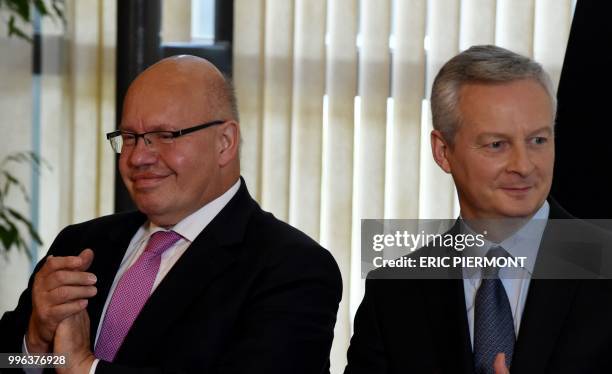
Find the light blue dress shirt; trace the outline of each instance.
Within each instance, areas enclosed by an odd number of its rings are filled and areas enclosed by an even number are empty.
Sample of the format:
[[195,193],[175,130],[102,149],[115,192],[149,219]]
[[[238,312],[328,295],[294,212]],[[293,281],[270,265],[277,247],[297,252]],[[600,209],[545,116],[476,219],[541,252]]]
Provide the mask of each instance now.
[[[495,243],[485,240],[485,246],[464,251],[464,255],[475,256],[484,256],[489,249],[494,246],[500,246],[504,249],[513,257],[526,257],[523,268],[501,268],[499,274],[508,297],[512,311],[516,336],[518,337],[521,319],[527,296],[530,282],[543,233],[549,213],[549,204],[545,201],[544,203],[532,218],[512,236],[507,238],[500,243]],[[463,268],[463,279],[465,299],[472,348],[474,341],[474,313],[476,293],[482,281],[480,268]]]

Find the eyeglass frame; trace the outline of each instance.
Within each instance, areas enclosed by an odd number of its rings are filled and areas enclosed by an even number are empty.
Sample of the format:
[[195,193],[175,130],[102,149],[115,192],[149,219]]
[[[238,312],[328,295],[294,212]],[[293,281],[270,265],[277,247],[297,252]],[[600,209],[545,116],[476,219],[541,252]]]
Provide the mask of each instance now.
[[212,126],[219,125],[228,121],[226,120],[215,120],[206,123],[174,131],[166,130],[158,130],[141,133],[136,133],[127,131],[117,130],[107,133],[106,136],[107,140],[111,143],[111,147],[117,154],[121,154],[121,150],[117,151],[113,146],[112,139],[123,134],[129,134],[135,136],[135,140],[134,147],[136,147],[138,143],[138,139],[142,137],[144,142],[147,147],[148,145],[145,136],[149,134],[156,133],[168,133],[172,135],[171,139],[173,140],[184,135],[200,130],[208,128]]

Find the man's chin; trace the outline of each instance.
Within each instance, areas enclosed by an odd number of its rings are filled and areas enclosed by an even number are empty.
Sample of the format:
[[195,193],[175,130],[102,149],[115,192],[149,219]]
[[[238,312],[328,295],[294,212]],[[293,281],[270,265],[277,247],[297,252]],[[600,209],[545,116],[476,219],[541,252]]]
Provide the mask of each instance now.
[[162,215],[167,209],[163,201],[153,200],[139,198],[134,200],[135,204],[139,211],[146,215],[150,217],[155,216]]
[[542,205],[543,201],[510,201],[505,203],[502,209],[500,209],[502,216],[509,218],[527,218],[533,216],[539,209]]

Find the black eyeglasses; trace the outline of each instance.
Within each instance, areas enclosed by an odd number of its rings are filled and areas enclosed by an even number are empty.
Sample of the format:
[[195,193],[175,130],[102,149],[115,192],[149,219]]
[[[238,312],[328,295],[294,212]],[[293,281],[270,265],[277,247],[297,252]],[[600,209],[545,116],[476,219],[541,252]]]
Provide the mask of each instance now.
[[151,148],[158,149],[158,146],[172,144],[175,138],[200,130],[216,125],[222,124],[228,121],[224,120],[216,120],[195,126],[175,131],[154,131],[142,133],[135,133],[118,130],[106,134],[107,139],[110,141],[111,146],[116,153],[120,155],[124,147],[133,147],[137,145],[138,138],[142,137],[146,145]]

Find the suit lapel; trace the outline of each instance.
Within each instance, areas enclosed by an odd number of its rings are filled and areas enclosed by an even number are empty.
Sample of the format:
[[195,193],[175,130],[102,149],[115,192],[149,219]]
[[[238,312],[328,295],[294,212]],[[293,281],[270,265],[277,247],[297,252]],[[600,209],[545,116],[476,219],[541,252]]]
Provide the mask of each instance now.
[[424,280],[426,306],[430,316],[430,325],[433,331],[433,340],[437,346],[438,361],[446,366],[440,372],[455,372],[459,369],[464,373],[474,373],[473,362],[469,329],[466,312],[463,284],[462,279],[451,279],[441,280]]
[[[512,364],[512,373],[519,373],[545,372],[547,363],[554,350],[555,343],[563,327],[564,323],[571,308],[579,281],[575,279],[531,279],[527,299],[525,304]],[[534,270],[534,274],[546,277],[545,273],[554,278],[560,274],[569,274],[576,273],[576,269],[567,268],[568,264],[559,261],[557,255],[564,243],[557,239],[563,235],[556,231],[554,226],[546,225]],[[553,200],[549,198],[550,210],[549,219],[569,219],[573,218],[566,212]]]
[[[430,325],[433,331],[433,340],[437,346],[438,362],[445,366],[439,371],[446,372],[472,374],[474,370],[473,358],[469,328],[467,317],[463,282],[462,269],[452,267],[443,271],[449,273],[442,277],[447,279],[434,279],[424,280],[424,290],[425,303],[430,316]],[[440,257],[449,256],[453,257],[462,255],[456,251],[447,248],[429,247],[428,256]],[[461,221],[457,219],[447,234],[455,235],[460,233]]]
[[250,198],[243,179],[240,189],[228,204],[198,236],[172,268],[150,297],[132,326],[117,354],[115,362],[129,361],[133,362],[146,355],[154,346],[151,342],[162,341],[164,336],[189,307],[195,298],[199,297],[217,277],[224,273],[233,263],[239,259],[245,248],[241,245],[248,221],[252,213],[257,207],[256,203]]
[[[468,374],[472,374],[474,370],[473,356],[468,322],[467,318],[462,270],[452,267],[444,270],[447,274],[448,279],[426,280],[428,286],[425,293],[426,303],[431,316],[430,324],[434,331],[434,340],[438,345],[439,362],[445,365],[443,372],[458,372]],[[429,255],[435,257],[454,256],[462,256],[459,252],[445,248],[431,247]],[[457,219],[446,234],[457,235],[461,230],[461,221]]]
[[578,282],[577,280],[535,279],[530,282],[529,291],[523,314],[512,365],[512,373],[540,373],[545,372],[546,365],[554,349],[556,341],[560,333],[573,301]]

